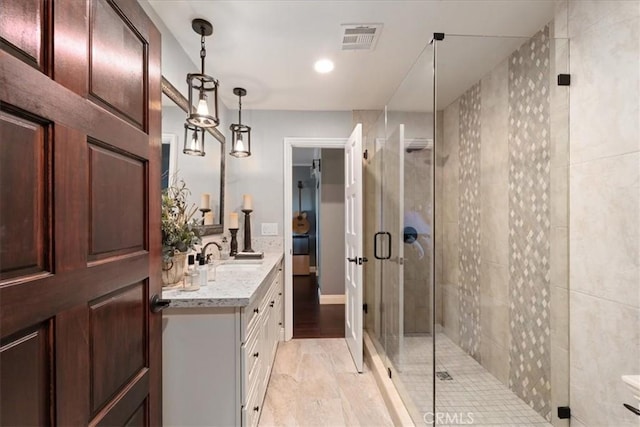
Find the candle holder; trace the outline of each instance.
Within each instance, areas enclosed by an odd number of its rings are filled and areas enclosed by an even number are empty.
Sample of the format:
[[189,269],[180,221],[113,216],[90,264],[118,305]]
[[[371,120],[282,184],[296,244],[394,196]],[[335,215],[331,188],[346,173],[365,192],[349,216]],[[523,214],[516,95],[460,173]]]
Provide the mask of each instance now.
[[209,208],[199,208],[202,214],[202,223],[204,226],[204,221],[205,215],[206,213],[211,211],[211,209]]
[[244,247],[243,252],[255,252],[251,247],[251,230],[250,215],[252,211],[251,209],[242,209],[242,211],[245,215],[244,228]]
[[230,228],[229,231],[231,235],[230,250],[230,256],[236,256],[238,252],[237,233],[239,229],[237,228]]

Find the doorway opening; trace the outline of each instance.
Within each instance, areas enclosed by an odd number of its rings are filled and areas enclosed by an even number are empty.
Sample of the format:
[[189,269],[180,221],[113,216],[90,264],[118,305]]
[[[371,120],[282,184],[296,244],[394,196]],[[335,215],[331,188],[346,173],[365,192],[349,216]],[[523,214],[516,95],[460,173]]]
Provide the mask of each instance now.
[[[317,292],[317,265],[318,261],[317,236],[317,230],[313,230],[316,236],[309,238],[309,253],[314,247],[315,255],[314,264],[311,263],[311,254],[309,254],[309,276],[293,275],[294,247],[294,214],[300,210],[304,210],[310,207],[312,196],[314,205],[318,188],[310,188],[306,185],[316,181],[311,176],[311,169],[314,165],[314,156],[316,168],[321,168],[321,162],[316,161],[322,149],[334,149],[344,151],[348,138],[284,138],[284,145],[284,230],[284,265],[286,273],[284,279],[285,300],[284,315],[284,340],[291,340],[294,336],[294,278],[296,278],[296,284],[303,284],[296,289],[302,291],[296,296],[319,309],[331,306],[328,304],[321,304],[325,307],[320,307],[320,297]],[[298,159],[294,162],[293,152],[301,149],[308,149],[306,161]],[[294,179],[294,166],[306,166],[307,172],[299,176],[304,179]],[[302,195],[302,202],[308,200],[308,205],[299,205],[298,200]],[[297,304],[300,310],[308,314],[309,310],[303,310],[304,304]],[[298,181],[302,181],[303,187],[301,193],[298,188]],[[311,232],[311,223],[315,224],[316,218],[309,223]],[[315,303],[310,299],[317,296]],[[344,322],[340,325],[344,331]],[[301,252],[297,246],[296,253]],[[304,246],[304,243],[295,243],[300,245]],[[300,319],[305,319],[302,313]],[[300,242],[305,242],[303,237]],[[314,295],[314,285],[316,290]],[[300,262],[301,258],[296,261]]]
[[344,201],[344,148],[294,147],[292,151],[291,211],[292,269],[287,273],[292,275],[293,291],[293,338],[345,338],[345,315],[344,298],[345,290]]

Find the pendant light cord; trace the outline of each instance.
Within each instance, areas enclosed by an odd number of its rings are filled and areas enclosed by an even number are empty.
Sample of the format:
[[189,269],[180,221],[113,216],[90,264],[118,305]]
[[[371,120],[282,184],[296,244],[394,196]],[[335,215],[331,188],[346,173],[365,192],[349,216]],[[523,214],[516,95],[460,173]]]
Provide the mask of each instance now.
[[239,125],[243,124],[241,122],[241,113],[242,105],[241,100],[242,96],[241,95],[237,95],[239,96]]

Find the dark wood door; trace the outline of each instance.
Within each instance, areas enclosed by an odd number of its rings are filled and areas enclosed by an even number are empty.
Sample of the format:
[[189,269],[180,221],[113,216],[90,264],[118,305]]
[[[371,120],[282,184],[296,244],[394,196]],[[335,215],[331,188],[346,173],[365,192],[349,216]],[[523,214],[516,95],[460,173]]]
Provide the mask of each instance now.
[[161,316],[150,312],[150,298],[160,292],[160,94],[160,35],[135,0],[0,0],[0,261],[0,425],[161,425]]

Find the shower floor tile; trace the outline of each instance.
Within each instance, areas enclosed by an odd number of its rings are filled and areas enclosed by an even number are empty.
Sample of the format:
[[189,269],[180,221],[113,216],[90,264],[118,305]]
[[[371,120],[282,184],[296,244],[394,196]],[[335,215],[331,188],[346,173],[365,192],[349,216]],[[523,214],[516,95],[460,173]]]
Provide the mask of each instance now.
[[[551,426],[551,424],[524,402],[476,361],[457,346],[445,334],[437,333],[436,371],[448,373],[452,379],[436,380],[436,401],[437,411],[442,418],[438,426],[468,424],[485,427],[494,426]],[[428,425],[422,418],[426,414],[432,412],[432,374],[432,336],[405,336],[401,345],[402,351],[392,358],[404,390],[415,408],[413,416],[417,418],[416,410],[420,415],[420,419],[413,419],[419,425]]]

